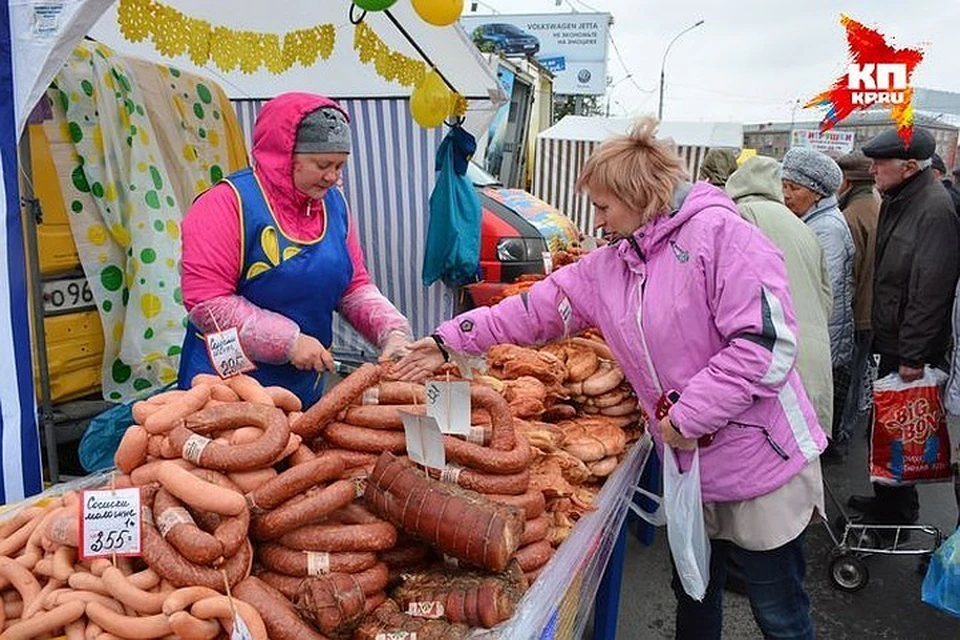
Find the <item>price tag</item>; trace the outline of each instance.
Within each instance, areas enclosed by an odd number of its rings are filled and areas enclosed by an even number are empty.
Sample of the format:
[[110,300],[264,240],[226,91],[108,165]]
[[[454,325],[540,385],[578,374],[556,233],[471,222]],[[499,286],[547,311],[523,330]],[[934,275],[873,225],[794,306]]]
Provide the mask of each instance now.
[[231,633],[230,640],[252,640],[252,635],[242,618],[238,614],[234,614],[233,623],[233,629]]
[[407,614],[411,616],[430,619],[437,619],[442,618],[445,614],[445,608],[442,602],[438,601],[426,601],[422,602],[409,602],[408,607]]
[[398,630],[396,631],[392,631],[380,632],[375,635],[375,640],[417,640],[417,632],[413,632],[402,630]]
[[256,368],[246,355],[241,346],[237,328],[232,327],[223,331],[208,334],[204,336],[210,361],[218,375],[224,379],[252,370]]
[[437,422],[433,417],[415,415],[400,411],[405,433],[407,453],[410,459],[419,464],[436,469],[443,469],[446,465],[443,437]]
[[471,424],[470,383],[461,381],[451,382],[441,382],[431,381],[426,383],[426,414],[436,420],[442,433],[462,435],[469,435]]
[[112,490],[83,490],[80,515],[81,559],[118,556],[139,556],[141,552],[141,498],[139,488],[127,488]]
[[553,269],[553,265],[552,254],[548,251],[542,251],[542,259],[544,267],[544,272],[546,275],[550,275]]

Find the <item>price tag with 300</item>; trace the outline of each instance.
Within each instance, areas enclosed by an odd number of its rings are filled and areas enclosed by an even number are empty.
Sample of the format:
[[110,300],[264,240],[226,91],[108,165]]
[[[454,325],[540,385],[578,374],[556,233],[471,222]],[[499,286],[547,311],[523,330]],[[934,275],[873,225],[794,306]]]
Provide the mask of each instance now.
[[232,327],[223,331],[208,334],[204,336],[210,361],[218,375],[224,379],[252,370],[256,368],[252,361],[246,355],[240,343],[237,327]]
[[139,556],[141,552],[141,498],[139,488],[112,489],[83,491],[80,513],[80,532],[81,544],[80,553],[81,559],[118,556]]

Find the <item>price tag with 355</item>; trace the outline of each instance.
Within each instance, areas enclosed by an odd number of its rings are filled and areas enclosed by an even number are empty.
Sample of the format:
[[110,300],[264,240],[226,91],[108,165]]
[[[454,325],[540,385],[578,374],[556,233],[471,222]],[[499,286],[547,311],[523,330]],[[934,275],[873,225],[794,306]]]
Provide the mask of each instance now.
[[141,552],[141,498],[139,488],[130,488],[110,490],[89,490],[82,492],[82,499],[79,517],[80,517],[81,559],[118,556],[139,556]]
[[210,361],[218,375],[224,379],[252,370],[256,368],[252,361],[246,355],[240,343],[237,327],[232,327],[223,331],[208,334],[204,336]]

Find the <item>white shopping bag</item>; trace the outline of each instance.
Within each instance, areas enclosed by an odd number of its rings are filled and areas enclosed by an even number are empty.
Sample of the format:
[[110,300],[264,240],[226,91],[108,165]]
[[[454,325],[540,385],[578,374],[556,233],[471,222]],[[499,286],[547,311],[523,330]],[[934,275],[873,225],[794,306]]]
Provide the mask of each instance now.
[[673,448],[665,444],[663,466],[663,507],[666,517],[668,541],[677,572],[686,593],[695,600],[702,601],[706,593],[710,577],[710,543],[706,530],[703,513],[700,474],[699,449],[694,450],[690,470],[681,474]]

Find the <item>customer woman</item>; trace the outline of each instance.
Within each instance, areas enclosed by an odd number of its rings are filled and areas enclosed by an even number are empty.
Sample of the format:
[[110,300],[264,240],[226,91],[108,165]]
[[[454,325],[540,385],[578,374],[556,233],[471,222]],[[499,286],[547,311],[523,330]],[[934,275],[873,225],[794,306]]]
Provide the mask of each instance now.
[[441,325],[432,337],[415,342],[395,370],[404,379],[421,379],[438,368],[452,351],[479,354],[496,343],[540,344],[596,325],[627,375],[648,417],[668,391],[680,392],[668,415],[650,428],[657,445],[677,448],[682,471],[686,469],[699,442],[705,519],[712,546],[710,586],[702,603],[687,597],[674,573],[673,587],[678,601],[676,638],[701,640],[721,637],[722,593],[727,556],[734,555],[742,566],[755,618],[767,638],[814,638],[804,586],[803,532],[815,510],[822,509],[822,488],[818,456],[827,443],[794,366],[797,346],[794,313],[782,255],[756,228],[741,219],[734,204],[722,191],[706,183],[688,184],[682,161],[666,141],[655,139],[655,120],[643,119],[628,134],[606,140],[586,163],[577,185],[593,200],[598,225],[624,238],[558,270],[523,295],[508,298],[495,307],[475,309]]
[[179,370],[179,385],[186,388],[195,374],[215,371],[204,336],[236,328],[244,353],[257,367],[250,374],[266,385],[281,385],[296,393],[306,407],[322,395],[321,373],[334,367],[331,351],[333,311],[339,311],[364,337],[380,348],[382,357],[401,356],[412,335],[408,322],[374,285],[367,272],[355,225],[351,221],[346,201],[338,186],[352,146],[348,115],[337,103],[323,96],[290,92],[265,103],[254,126],[253,167],[231,175],[201,195],[187,213],[182,224],[182,292],[189,319]]

